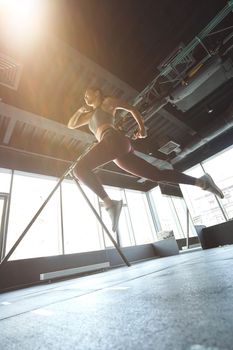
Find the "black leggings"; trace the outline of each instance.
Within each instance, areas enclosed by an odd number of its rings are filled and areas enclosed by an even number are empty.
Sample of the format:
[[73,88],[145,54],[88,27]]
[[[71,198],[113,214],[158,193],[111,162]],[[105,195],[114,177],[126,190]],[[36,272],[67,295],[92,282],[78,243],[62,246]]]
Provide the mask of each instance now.
[[192,177],[175,170],[161,170],[134,154],[134,151],[129,139],[116,130],[112,128],[105,131],[100,142],[81,158],[74,170],[74,174],[77,178],[91,189],[102,199],[108,196],[97,176],[93,171],[96,168],[111,161],[113,161],[122,169],[130,173],[140,177],[146,178],[152,181],[157,182],[179,183],[186,184],[195,185],[196,179]]

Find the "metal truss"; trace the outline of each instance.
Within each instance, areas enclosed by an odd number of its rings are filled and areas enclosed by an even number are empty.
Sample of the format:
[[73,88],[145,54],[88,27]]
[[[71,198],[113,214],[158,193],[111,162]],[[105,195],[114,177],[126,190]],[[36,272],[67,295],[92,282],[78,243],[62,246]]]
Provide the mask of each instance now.
[[[160,84],[165,84],[169,82],[174,82],[172,83],[180,82],[184,75],[194,62],[192,55],[196,47],[200,45],[202,46],[206,53],[206,55],[203,60],[198,63],[203,64],[207,60],[213,55],[208,49],[204,43],[203,39],[213,34],[216,34],[224,30],[231,28],[230,27],[211,33],[216,26],[221,23],[226,16],[233,10],[233,0],[229,0],[226,5],[213,19],[188,45],[184,48],[180,47],[174,56],[169,59],[161,68],[159,73],[145,88],[142,92],[138,94],[132,102],[134,106],[147,105],[153,103],[154,100],[161,100],[161,95],[158,88],[158,80],[161,80]],[[179,67],[183,67],[180,73]]]

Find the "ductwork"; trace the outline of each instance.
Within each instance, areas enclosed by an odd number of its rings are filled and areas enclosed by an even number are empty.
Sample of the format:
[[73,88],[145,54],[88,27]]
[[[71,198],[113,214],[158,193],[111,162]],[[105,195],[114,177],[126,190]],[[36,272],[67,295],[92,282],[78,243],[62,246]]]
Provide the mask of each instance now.
[[172,104],[176,105],[177,108],[183,112],[185,112],[209,95],[215,90],[225,83],[233,77],[233,61],[229,58],[224,61],[219,57],[214,57],[208,64],[206,63],[200,70],[187,84],[187,86],[181,86],[173,91],[169,100]]
[[233,127],[233,103],[231,103],[231,104],[228,108],[224,113],[222,117],[216,120],[214,123],[208,124],[208,127],[201,129],[193,138],[191,142],[184,148],[180,154],[171,160],[171,164],[175,164],[182,160],[189,155],[212,140],[229,130]]
[[17,62],[14,58],[8,56],[2,53],[0,53],[0,85],[6,86],[6,87],[17,91],[20,80],[22,72],[23,67],[22,63]]

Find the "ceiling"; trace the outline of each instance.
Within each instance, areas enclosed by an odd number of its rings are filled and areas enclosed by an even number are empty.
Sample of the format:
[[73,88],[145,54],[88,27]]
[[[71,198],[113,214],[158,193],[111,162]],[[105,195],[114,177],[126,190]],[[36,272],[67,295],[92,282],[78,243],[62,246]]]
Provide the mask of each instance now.
[[[189,0],[170,1],[136,0],[72,0],[55,2],[47,1],[50,6],[50,25],[43,36],[27,50],[11,45],[2,34],[0,40],[0,63],[5,62],[5,58],[11,58],[7,72],[11,72],[10,78],[14,80],[14,86],[0,85],[0,119],[1,127],[0,138],[1,166],[17,168],[21,170],[34,171],[59,176],[70,161],[83,151],[88,143],[85,135],[89,135],[88,128],[82,128],[78,134],[66,132],[65,126],[70,117],[83,102],[83,92],[88,85],[100,85],[105,93],[115,95],[136,105],[144,117],[148,131],[148,138],[132,142],[141,156],[163,169],[172,165],[178,169],[184,170],[232,144],[233,128],[232,118],[233,84],[232,21],[232,10],[215,25],[210,33],[199,40],[199,35],[227,5],[227,1],[208,0],[200,2]],[[155,184],[143,181],[120,170],[113,164],[109,164],[97,172],[106,184],[145,190],[152,188]],[[118,118],[126,134],[131,137],[135,127],[133,119],[128,115],[119,114]],[[178,64],[174,65],[174,59],[184,51],[193,42],[193,48]],[[166,155],[158,149],[167,144],[175,149]],[[172,62],[174,68],[167,74],[162,73]],[[46,120],[52,121],[46,132]],[[15,107],[14,113],[9,112],[11,105]],[[40,155],[41,162],[34,160]],[[20,111],[25,111],[23,120]],[[64,127],[61,132],[57,124]],[[32,123],[33,117],[38,123]]]
[[67,0],[59,1],[59,5],[54,10],[54,32],[61,38],[100,65],[104,67],[121,79],[140,91],[152,80],[156,73],[156,68],[164,58],[168,56],[181,41],[187,43],[205,27],[208,23],[227,3],[223,0],[207,0],[203,1],[187,0],[174,1],[170,0],[157,1],[151,0],[127,0],[123,1],[115,0]]

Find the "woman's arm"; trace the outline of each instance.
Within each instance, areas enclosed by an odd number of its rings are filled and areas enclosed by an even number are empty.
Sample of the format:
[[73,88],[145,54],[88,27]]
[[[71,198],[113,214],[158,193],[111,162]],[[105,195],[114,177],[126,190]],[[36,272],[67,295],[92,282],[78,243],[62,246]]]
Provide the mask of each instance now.
[[81,107],[70,119],[67,125],[69,129],[75,129],[87,124],[88,124],[92,114],[92,111],[89,111],[85,110],[85,107]]
[[136,135],[134,136],[141,138],[145,138],[147,135],[146,128],[145,130],[144,122],[143,118],[141,114],[135,107],[131,105],[126,102],[122,101],[118,99],[113,98],[111,99],[113,100],[108,102],[111,103],[114,109],[114,111],[118,109],[121,109],[126,111],[130,113],[136,121],[139,127],[139,129]]

